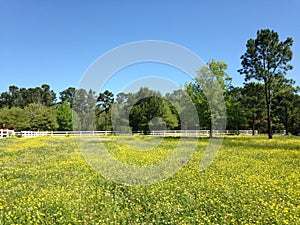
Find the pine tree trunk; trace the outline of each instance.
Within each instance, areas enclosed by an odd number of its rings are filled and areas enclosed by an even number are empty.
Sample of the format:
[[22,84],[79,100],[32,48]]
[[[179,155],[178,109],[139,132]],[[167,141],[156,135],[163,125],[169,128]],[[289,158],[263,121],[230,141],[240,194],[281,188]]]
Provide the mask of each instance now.
[[288,135],[288,131],[289,133],[288,128],[289,130],[288,125],[288,111],[286,106],[285,108],[285,127],[286,133],[284,134]]
[[265,93],[267,109],[267,115],[268,131],[268,138],[271,139],[272,139],[272,134],[271,117],[271,96],[269,84],[266,79],[265,81]]
[[255,133],[255,125],[254,122],[255,124],[254,117],[254,111],[252,111],[252,134],[254,137]]
[[267,113],[268,129],[268,138],[271,139],[272,139],[272,133],[271,118],[271,106],[269,101],[267,104]]

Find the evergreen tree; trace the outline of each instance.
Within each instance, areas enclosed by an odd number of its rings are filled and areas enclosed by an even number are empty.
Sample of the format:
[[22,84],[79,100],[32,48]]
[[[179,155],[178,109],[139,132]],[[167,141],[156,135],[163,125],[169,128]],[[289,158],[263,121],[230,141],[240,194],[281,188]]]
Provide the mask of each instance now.
[[256,39],[249,39],[246,45],[247,49],[245,54],[241,56],[242,64],[243,68],[237,71],[241,74],[245,76],[245,80],[246,82],[252,79],[255,79],[263,82],[264,86],[264,92],[267,112],[268,130],[268,136],[270,140],[272,137],[272,100],[276,91],[277,86],[278,88],[278,83],[282,81],[287,71],[292,69],[292,67],[289,63],[292,59],[293,54],[291,48],[293,42],[293,38],[288,38],[284,41],[280,41],[278,33],[274,31],[268,29],[258,30]]

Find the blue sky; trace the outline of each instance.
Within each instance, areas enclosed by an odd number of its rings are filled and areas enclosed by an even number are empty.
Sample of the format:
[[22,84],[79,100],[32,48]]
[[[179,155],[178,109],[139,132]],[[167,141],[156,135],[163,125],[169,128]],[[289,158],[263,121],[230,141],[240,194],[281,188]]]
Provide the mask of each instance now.
[[[173,42],[189,49],[194,52],[206,62],[211,59],[227,61],[229,67],[227,71],[233,79],[233,84],[241,87],[244,78],[236,72],[241,66],[240,56],[245,52],[246,41],[250,38],[255,38],[257,30],[267,28],[275,30],[279,33],[281,40],[291,37],[295,40],[292,48],[294,55],[292,63],[294,69],[288,73],[288,77],[294,79],[300,86],[300,31],[299,27],[300,15],[300,1],[295,0],[283,1],[276,0],[226,1],[211,1],[191,0],[179,1],[163,0],[144,1],[130,0],[90,1],[28,0],[0,0],[0,92],[8,90],[8,85],[16,85],[20,87],[34,87],[46,83],[50,85],[57,93],[71,86],[76,87],[87,68],[99,57],[115,47],[131,42],[146,40],[160,40]],[[106,86],[115,92],[123,88],[126,79],[132,75],[132,79],[137,79],[137,72],[141,72],[141,76],[166,74],[182,84],[189,79],[172,69],[164,70],[159,67],[152,67],[146,64],[144,68],[140,65],[133,70],[124,71],[117,76]]]

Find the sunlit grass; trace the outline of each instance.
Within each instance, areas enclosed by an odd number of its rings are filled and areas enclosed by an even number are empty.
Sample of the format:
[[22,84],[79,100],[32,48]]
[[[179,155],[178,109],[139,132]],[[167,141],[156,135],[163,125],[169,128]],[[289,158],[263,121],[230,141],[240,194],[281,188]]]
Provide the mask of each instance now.
[[[94,171],[86,162],[82,154],[78,149],[75,139],[71,137],[63,137],[59,138],[47,137],[28,139],[0,139],[0,224],[281,224],[300,224],[300,137],[274,136],[274,140],[269,140],[264,136],[231,136],[226,137],[221,148],[212,164],[204,171],[199,171],[199,163],[208,140],[204,138],[199,140],[197,148],[189,162],[177,173],[171,178],[156,184],[145,186],[127,186],[109,181]],[[178,142],[178,138],[165,138],[158,147],[147,151],[139,151],[123,145],[117,141],[115,137],[106,137],[104,142],[110,153],[120,160],[136,165],[149,165],[168,156]]]

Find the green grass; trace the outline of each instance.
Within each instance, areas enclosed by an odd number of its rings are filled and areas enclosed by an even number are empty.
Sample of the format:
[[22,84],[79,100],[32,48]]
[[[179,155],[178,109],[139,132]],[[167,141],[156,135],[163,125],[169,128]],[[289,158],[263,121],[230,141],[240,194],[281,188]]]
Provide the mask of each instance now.
[[[208,139],[199,139],[198,146],[190,160],[180,171],[170,178],[161,182],[146,186],[129,186],[115,183],[104,178],[88,165],[73,138],[0,139],[0,224],[281,224],[300,224],[300,137],[274,136],[274,140],[267,140],[265,136],[233,136],[226,137],[221,148],[212,164],[204,171],[199,171],[199,163]],[[145,166],[158,161],[170,155],[178,142],[178,138],[165,138],[158,148],[146,151],[137,151],[123,145],[113,137],[105,140],[105,146],[112,155],[119,160],[129,164]]]

